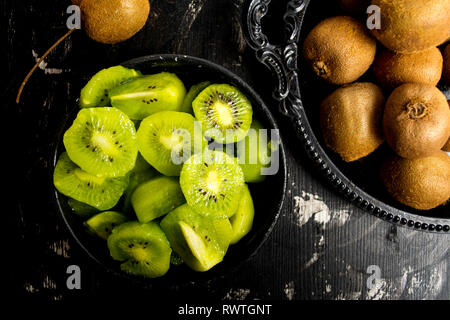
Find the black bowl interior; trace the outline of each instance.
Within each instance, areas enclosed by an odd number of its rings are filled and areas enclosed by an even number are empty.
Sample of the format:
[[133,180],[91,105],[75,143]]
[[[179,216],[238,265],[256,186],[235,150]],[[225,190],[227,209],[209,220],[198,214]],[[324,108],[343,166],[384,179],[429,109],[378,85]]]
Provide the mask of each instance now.
[[[429,218],[435,218],[439,219],[440,223],[450,218],[450,204],[425,211],[416,210],[405,206],[397,202],[388,194],[383,185],[379,176],[379,171],[380,165],[392,151],[385,143],[372,154],[360,160],[350,163],[344,162],[339,156],[329,149],[325,147],[322,137],[319,121],[319,106],[322,100],[329,94],[335,90],[337,86],[331,85],[322,80],[313,73],[300,54],[299,59],[300,88],[305,112],[313,132],[329,158],[346,177],[361,190],[379,201],[388,212],[400,212],[392,209],[393,208],[411,214],[411,217],[417,217],[418,222]],[[311,1],[306,11],[302,26],[301,32],[300,45],[304,40],[313,27],[323,20],[328,17],[340,15],[346,15],[335,4],[331,4],[325,6],[319,1]],[[376,83],[375,78],[372,73],[372,68],[357,81],[364,81]],[[365,17],[360,17],[361,21],[365,23]],[[384,92],[387,99],[389,92]],[[377,43],[379,51],[381,45]],[[443,88],[443,91],[448,90],[448,88]]]
[[[223,261],[209,271],[202,273],[195,272],[184,266],[172,266],[166,275],[157,279],[147,279],[127,275],[120,271],[119,263],[113,261],[110,256],[105,242],[90,235],[85,231],[81,219],[72,212],[67,202],[67,198],[55,191],[56,202],[61,215],[68,228],[76,240],[92,258],[103,266],[109,271],[142,283],[168,282],[176,284],[197,280],[208,280],[230,272],[252,256],[267,238],[278,218],[283,201],[286,187],[286,166],[283,145],[280,144],[280,164],[278,173],[272,176],[268,176],[264,182],[255,184],[249,184],[250,190],[254,200],[255,210],[254,224],[250,233],[237,244],[230,247]],[[229,83],[240,89],[252,102],[254,114],[254,118],[260,120],[266,129],[277,129],[277,125],[265,104],[253,90],[241,79],[227,70],[208,61],[192,57],[175,55],[159,55],[139,58],[123,63],[122,65],[140,70],[144,74],[151,74],[164,71],[176,73],[185,84],[187,88],[196,83],[207,80],[219,83]],[[71,124],[78,110],[78,106],[73,101],[73,111],[60,131],[58,147],[55,151],[54,164],[60,153],[64,151],[64,147],[62,143],[62,136],[64,132]]]

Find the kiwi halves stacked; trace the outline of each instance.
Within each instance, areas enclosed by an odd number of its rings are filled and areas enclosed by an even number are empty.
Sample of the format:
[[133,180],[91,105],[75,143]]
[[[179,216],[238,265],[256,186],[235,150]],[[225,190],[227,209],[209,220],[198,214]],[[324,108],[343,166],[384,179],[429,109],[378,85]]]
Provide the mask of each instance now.
[[[385,141],[396,154],[395,160],[389,160],[382,167],[382,177],[387,189],[397,201],[420,210],[427,210],[447,202],[450,197],[448,190],[450,186],[448,165],[440,165],[441,178],[431,169],[424,168],[432,163],[442,163],[448,156],[440,150],[449,150],[450,138],[450,110],[444,95],[436,86],[441,80],[448,83],[450,77],[449,62],[450,49],[448,44],[443,53],[438,47],[450,38],[450,2],[446,0],[430,1],[388,0],[356,1],[336,0],[343,11],[355,17],[337,16],[325,19],[312,29],[303,43],[303,54],[305,61],[317,76],[332,84],[340,85],[324,99],[320,106],[320,124],[325,145],[336,153],[346,162],[358,161],[375,151]],[[381,15],[381,29],[368,30],[362,16],[369,5],[379,6]],[[374,83],[358,82],[364,74],[366,78],[373,64]],[[439,186],[440,191],[430,185]],[[377,46],[379,52],[375,54]]]
[[[206,271],[222,261],[230,244],[237,244],[252,228],[254,216],[253,200],[247,182],[258,182],[264,179],[263,169],[270,164],[270,150],[275,150],[266,136],[262,139],[264,129],[258,121],[252,122],[253,110],[250,102],[244,94],[230,84],[216,84],[206,81],[193,85],[187,94],[183,82],[174,74],[165,72],[146,76],[136,70],[115,66],[101,71],[94,75],[81,91],[80,104],[81,109],[63,139],[66,152],[61,154],[54,171],[54,185],[59,192],[69,197],[69,204],[77,215],[84,219],[87,232],[106,241],[112,258],[120,262],[121,269],[129,273],[152,278],[164,275],[169,269],[174,255],[178,257],[176,265],[183,261],[195,271]],[[217,146],[234,145],[238,148],[237,156],[224,152]],[[208,147],[208,139],[212,142],[216,149]],[[257,148],[246,148],[257,143]],[[246,158],[253,159],[247,166]]]

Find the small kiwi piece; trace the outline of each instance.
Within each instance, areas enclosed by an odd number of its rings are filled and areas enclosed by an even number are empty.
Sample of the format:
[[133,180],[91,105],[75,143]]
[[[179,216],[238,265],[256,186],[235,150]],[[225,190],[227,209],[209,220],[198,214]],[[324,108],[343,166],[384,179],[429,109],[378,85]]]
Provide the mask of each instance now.
[[164,215],[186,202],[180,187],[179,180],[173,177],[160,176],[149,180],[141,184],[136,188],[131,197],[131,203],[139,221],[144,223],[151,221]]
[[72,198],[69,198],[67,202],[70,207],[75,214],[83,218],[88,218],[97,213],[98,213],[98,209],[87,204],[79,201]]
[[93,207],[99,210],[108,210],[112,208],[116,205],[129,183],[129,176],[115,178],[99,177],[88,173],[79,168],[76,164],[71,161],[68,155],[65,152],[60,155],[55,168],[53,177],[54,185],[59,192],[69,197]]
[[232,238],[231,239],[230,244],[235,244],[240,241],[243,237],[249,233],[252,228],[253,224],[254,216],[254,206],[253,201],[248,185],[245,185],[243,189],[243,193],[236,213],[230,218],[230,222],[233,230]]
[[106,240],[109,236],[114,228],[119,225],[129,220],[124,214],[116,211],[106,211],[97,214],[85,221],[84,224],[90,233],[103,239]]
[[228,84],[212,84],[199,93],[192,103],[192,105],[196,119],[200,121],[202,125],[203,134],[217,142],[223,144],[236,142],[244,138],[251,125],[253,112],[251,103],[246,96],[235,87]]
[[228,249],[233,231],[230,223],[228,219],[211,219],[198,214],[189,205],[185,204],[177,208],[168,214],[161,222],[161,226],[168,238],[173,249],[189,267],[196,271],[204,272],[210,269],[222,261]]
[[186,112],[191,114],[195,114],[192,108],[192,103],[199,93],[211,84],[211,82],[209,81],[205,81],[191,86],[184,99],[180,110],[182,112]]
[[444,151],[439,151],[429,156],[415,159],[406,159],[395,155],[390,157],[381,167],[381,177],[386,188],[393,198],[401,203],[413,208],[420,210],[429,210],[445,203],[450,199],[450,157]]
[[399,155],[405,158],[412,159],[429,156],[440,150],[446,143],[450,135],[450,110],[446,99],[443,93],[433,86],[423,84],[407,83],[395,89],[389,97],[386,104],[383,119],[383,128],[387,143]]
[[[261,169],[270,165],[271,148],[269,147],[269,143],[266,138],[264,141],[259,139],[263,133],[263,126],[259,121],[254,119],[250,128],[245,138],[237,143],[236,151],[238,162],[243,170],[245,181],[246,182],[256,183],[265,180],[266,176],[261,174]],[[259,144],[266,143],[263,145]]]
[[385,49],[380,52],[375,60],[373,68],[375,76],[383,88],[393,89],[405,83],[421,83],[436,86],[441,77],[443,62],[442,54],[438,48],[434,47],[420,52],[406,54],[398,53]]
[[109,105],[110,101],[108,94],[111,89],[130,79],[138,77],[142,75],[139,71],[123,67],[119,65],[104,69],[98,72],[92,77],[81,91],[79,103],[82,108],[105,106]]
[[446,41],[450,35],[450,1],[446,0],[423,0],[419,1],[403,0],[389,1],[391,0],[372,0],[372,5],[378,6],[381,17],[381,28],[371,30],[375,37],[386,47],[393,51],[404,53],[418,52],[438,46]]
[[203,138],[200,127],[195,121],[194,117],[188,113],[172,111],[163,111],[149,116],[142,121],[137,134],[138,148],[144,159],[150,163],[153,167],[166,176],[179,176],[183,162],[189,158],[194,153],[201,152],[208,142]]
[[344,161],[351,162],[362,158],[370,154],[382,144],[384,140],[381,123],[385,101],[382,91],[377,85],[371,83],[363,82],[346,85],[336,90],[323,100],[320,106],[320,123],[323,136],[326,145],[341,156]]
[[376,42],[369,33],[365,25],[352,17],[344,16],[336,16],[324,20],[314,27],[307,36],[303,45],[303,55],[306,61],[318,76],[333,84],[345,84],[353,82],[363,75],[369,68],[374,60],[376,52]]
[[149,15],[150,9],[150,4],[148,0],[83,0],[80,5],[82,13],[82,20],[84,29],[87,35],[95,41],[107,44],[114,44],[126,40],[130,38],[143,28]]
[[64,134],[63,141],[70,159],[87,172],[93,175],[109,177],[118,177],[123,176],[133,169],[136,159],[138,150],[137,149],[136,134],[134,124],[124,113],[117,109],[106,107],[100,107],[98,108],[85,108],[80,110],[72,125]]
[[179,111],[186,93],[186,90],[183,83],[174,73],[162,72],[161,73],[143,76],[129,81],[112,89],[109,94],[111,105],[123,111],[133,120],[141,120],[150,115],[162,111]]
[[442,78],[445,83],[450,86],[450,44],[447,44],[444,50],[443,55],[443,61],[444,59],[443,65],[443,69]]
[[356,14],[360,15],[361,14],[365,14],[367,9],[370,4],[370,0],[338,0],[339,5],[341,9],[352,14]]
[[183,264],[184,262],[180,256],[174,251],[173,250],[170,259],[170,261],[171,265],[178,266]]
[[236,211],[238,207],[242,189],[244,185],[244,175],[242,169],[238,163],[236,158],[231,157],[225,153],[220,151],[215,151],[206,149],[203,153],[193,154],[184,164],[180,176],[180,185],[187,202],[195,211],[202,215],[217,218],[231,217]]
[[121,224],[113,229],[107,240],[107,244],[112,258],[118,261],[122,261],[120,266],[122,270],[130,274],[153,278],[163,276],[169,270],[170,264],[170,259],[172,250],[165,234],[156,222],[141,223],[136,221],[130,221]]

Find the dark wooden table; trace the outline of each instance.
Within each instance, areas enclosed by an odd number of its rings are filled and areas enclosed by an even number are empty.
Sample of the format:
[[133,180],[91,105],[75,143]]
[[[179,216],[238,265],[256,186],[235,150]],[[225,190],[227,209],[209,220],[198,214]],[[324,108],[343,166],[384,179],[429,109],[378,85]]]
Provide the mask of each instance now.
[[[130,40],[113,46],[96,43],[79,30],[56,49],[32,77],[26,88],[20,105],[14,104],[15,93],[22,79],[37,59],[53,42],[67,31],[66,26],[68,0],[1,0],[1,22],[2,100],[10,118],[3,118],[15,156],[13,170],[6,170],[11,176],[14,203],[18,203],[9,214],[7,228],[13,245],[8,246],[13,256],[11,270],[14,289],[17,294],[61,300],[74,296],[141,293],[153,298],[205,299],[218,301],[232,299],[243,300],[262,299],[281,300],[306,299],[450,299],[450,235],[424,233],[394,226],[371,216],[347,202],[323,183],[305,156],[288,121],[277,112],[277,106],[270,93],[273,85],[270,74],[257,62],[243,37],[241,18],[242,0],[153,0],[150,18],[143,30]],[[92,261],[74,241],[56,211],[51,197],[52,187],[49,174],[57,127],[67,109],[67,101],[76,99],[83,83],[97,70],[135,57],[156,53],[181,53],[209,59],[235,72],[253,86],[271,108],[279,123],[286,147],[289,173],[286,200],[279,220],[272,234],[256,256],[230,276],[203,284],[193,283],[183,286],[146,289],[107,273]],[[66,287],[66,268],[74,263],[82,269],[82,290],[71,290]],[[371,289],[367,286],[371,264],[380,267],[381,276],[376,287]],[[274,18],[272,37],[283,27]],[[285,1],[272,1],[274,6],[285,7]]]

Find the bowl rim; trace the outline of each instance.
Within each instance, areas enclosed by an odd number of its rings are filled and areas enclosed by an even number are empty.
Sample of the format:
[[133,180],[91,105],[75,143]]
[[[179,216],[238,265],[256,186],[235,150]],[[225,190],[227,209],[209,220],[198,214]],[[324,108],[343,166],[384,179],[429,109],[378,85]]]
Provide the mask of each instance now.
[[[179,286],[184,285],[190,282],[209,281],[223,277],[238,269],[246,262],[253,258],[264,244],[271,234],[278,221],[286,198],[287,182],[287,162],[283,140],[280,133],[279,141],[280,163],[278,174],[282,174],[282,186],[280,194],[280,198],[275,208],[270,224],[263,233],[263,235],[245,257],[229,266],[225,270],[219,269],[221,271],[197,273],[197,277],[180,282],[178,278],[176,282],[168,280],[168,276],[164,276],[157,278],[147,278],[140,276],[132,275],[121,271],[113,267],[114,260],[111,260],[111,264],[106,264],[97,257],[80,238],[67,217],[64,209],[62,205],[62,199],[67,197],[59,193],[53,186],[53,172],[60,153],[62,152],[60,142],[58,142],[52,156],[52,170],[49,170],[49,178],[53,191],[53,196],[58,215],[75,241],[90,258],[105,271],[108,273],[128,280],[144,287],[148,287],[160,283],[171,283]],[[134,58],[117,64],[127,67],[131,67],[137,64],[148,63],[154,63],[158,67],[157,62],[171,62],[193,64],[198,64],[199,67],[206,67],[210,68],[219,74],[223,74],[227,78],[232,79],[237,85],[237,86],[250,94],[250,99],[254,100],[273,128],[279,130],[279,127],[270,110],[258,93],[239,76],[224,67],[209,60],[197,57],[181,54],[153,54]],[[56,136],[60,141],[65,128],[70,118],[68,114],[62,122]]]

